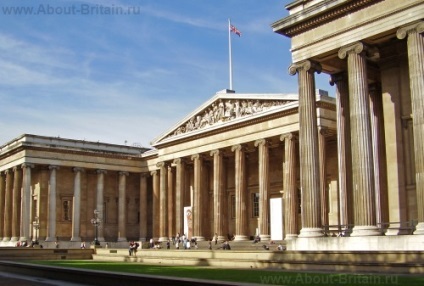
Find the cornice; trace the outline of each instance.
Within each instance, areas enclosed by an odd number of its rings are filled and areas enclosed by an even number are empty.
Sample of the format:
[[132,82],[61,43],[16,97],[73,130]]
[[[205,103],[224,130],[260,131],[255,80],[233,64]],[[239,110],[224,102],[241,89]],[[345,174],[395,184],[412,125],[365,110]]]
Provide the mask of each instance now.
[[290,37],[295,36],[313,28],[320,26],[351,13],[359,10],[376,3],[384,1],[385,0],[363,0],[347,1],[327,0],[305,9],[299,12],[282,19],[272,24],[274,32]]

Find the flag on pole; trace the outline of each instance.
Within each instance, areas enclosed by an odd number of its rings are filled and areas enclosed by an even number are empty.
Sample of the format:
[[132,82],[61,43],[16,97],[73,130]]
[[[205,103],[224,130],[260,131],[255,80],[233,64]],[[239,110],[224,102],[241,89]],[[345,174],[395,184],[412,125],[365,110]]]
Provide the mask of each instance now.
[[241,35],[241,33],[235,26],[231,25],[230,26],[230,31],[234,33],[240,37]]

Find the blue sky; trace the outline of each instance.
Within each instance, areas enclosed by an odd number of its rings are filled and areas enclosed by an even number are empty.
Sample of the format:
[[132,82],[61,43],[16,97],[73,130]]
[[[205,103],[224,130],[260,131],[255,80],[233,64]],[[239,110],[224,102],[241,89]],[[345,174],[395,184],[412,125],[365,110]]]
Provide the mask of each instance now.
[[[285,5],[293,1],[281,0],[142,0],[138,1],[122,0],[46,1],[30,0],[1,0],[0,5],[0,146],[25,133],[128,145],[139,144],[148,148],[150,142],[210,98],[218,91],[229,87],[228,54],[228,17],[242,33],[241,37],[232,34],[233,64],[233,88],[238,93],[297,93],[297,77],[290,76],[287,71],[291,62],[290,39],[274,33],[269,25],[288,15]],[[329,90],[327,75],[319,75],[317,79],[317,88]]]

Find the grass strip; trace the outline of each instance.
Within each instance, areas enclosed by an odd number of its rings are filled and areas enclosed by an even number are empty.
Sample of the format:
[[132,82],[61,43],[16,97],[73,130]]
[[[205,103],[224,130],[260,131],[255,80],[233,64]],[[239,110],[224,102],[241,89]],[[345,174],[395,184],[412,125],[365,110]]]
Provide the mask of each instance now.
[[318,272],[292,272],[273,270],[251,269],[231,269],[191,266],[179,266],[149,265],[138,263],[110,262],[78,261],[70,260],[62,261],[53,260],[49,261],[31,261],[30,263],[60,267],[77,268],[127,273],[138,274],[145,274],[172,277],[181,277],[199,279],[216,280],[234,282],[279,285],[359,285],[364,286],[387,285],[415,285],[420,286],[424,285],[424,276],[412,275],[404,275],[388,274],[384,275],[378,274],[316,273]]

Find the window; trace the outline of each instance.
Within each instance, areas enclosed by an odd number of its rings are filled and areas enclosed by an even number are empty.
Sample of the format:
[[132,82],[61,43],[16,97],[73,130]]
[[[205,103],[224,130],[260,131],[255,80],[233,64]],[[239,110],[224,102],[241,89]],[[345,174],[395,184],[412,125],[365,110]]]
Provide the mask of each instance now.
[[252,201],[252,211],[253,217],[259,217],[259,193],[253,193],[252,196],[253,196]]
[[72,221],[72,200],[69,198],[64,198],[62,201],[62,217],[63,221]]

